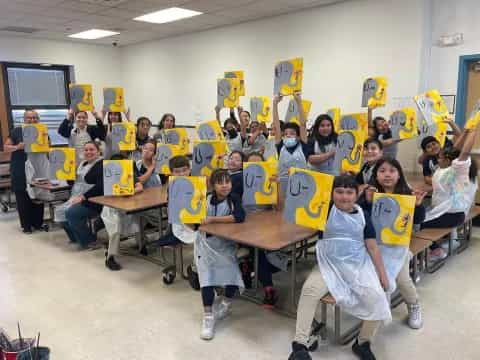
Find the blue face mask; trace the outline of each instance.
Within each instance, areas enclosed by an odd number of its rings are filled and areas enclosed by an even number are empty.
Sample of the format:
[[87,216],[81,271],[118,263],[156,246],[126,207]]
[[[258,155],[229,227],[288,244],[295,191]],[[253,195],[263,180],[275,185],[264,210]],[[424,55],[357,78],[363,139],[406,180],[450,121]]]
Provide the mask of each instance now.
[[295,138],[288,137],[283,140],[284,144],[287,148],[291,148],[297,145],[297,141],[298,142],[296,138]]

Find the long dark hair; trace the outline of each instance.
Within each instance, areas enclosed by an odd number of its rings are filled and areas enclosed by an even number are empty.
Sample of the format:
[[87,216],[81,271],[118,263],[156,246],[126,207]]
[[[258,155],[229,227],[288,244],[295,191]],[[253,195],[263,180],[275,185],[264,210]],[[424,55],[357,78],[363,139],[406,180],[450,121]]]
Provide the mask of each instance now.
[[377,177],[378,170],[382,165],[386,163],[396,168],[399,174],[399,178],[397,183],[394,188],[394,193],[402,195],[411,195],[412,191],[408,185],[401,166],[397,160],[392,158],[387,157],[379,160],[375,166],[373,170],[371,180],[370,182],[372,186],[376,188],[380,192],[384,194],[385,190],[382,185],[378,182]]
[[[461,151],[457,149],[452,147],[449,147],[443,150],[442,149],[443,156],[451,162],[459,157],[461,153]],[[476,181],[478,169],[476,162],[472,157],[471,159],[471,164],[469,170],[469,176],[470,182],[475,183]]]
[[161,130],[164,128],[164,123],[167,117],[172,117],[173,119],[173,127],[175,127],[176,120],[174,115],[170,113],[165,113],[162,117],[158,126],[158,129]]
[[[325,151],[325,147],[333,142],[335,145],[337,142],[337,134],[335,131],[334,123],[331,117],[327,114],[320,114],[316,119],[311,131],[310,138],[311,141],[316,141],[323,153]],[[332,130],[331,134],[327,136],[320,135],[318,130],[322,121],[326,121],[330,122]]]

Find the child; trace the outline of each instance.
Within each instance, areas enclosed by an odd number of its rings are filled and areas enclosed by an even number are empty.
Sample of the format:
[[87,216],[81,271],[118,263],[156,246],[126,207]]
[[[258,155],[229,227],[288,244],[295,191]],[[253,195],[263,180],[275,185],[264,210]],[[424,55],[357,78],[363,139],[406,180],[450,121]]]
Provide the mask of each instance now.
[[[425,209],[422,203],[426,193],[418,191],[412,191],[408,185],[405,178],[400,163],[395,159],[389,158],[385,158],[378,161],[372,173],[371,186],[365,190],[364,194],[360,198],[358,202],[367,216],[371,217],[372,209],[373,193],[377,192],[390,194],[409,195],[416,195],[416,203],[413,221],[415,225],[421,224],[425,217]],[[393,271],[390,273],[399,273],[395,278],[389,279],[391,284],[395,281],[399,291],[406,303],[408,312],[408,325],[413,329],[420,329],[423,325],[422,313],[417,292],[414,284],[409,274],[409,256],[405,256],[404,263],[399,265],[393,263],[392,259],[389,255],[394,247],[382,244],[380,247],[384,256],[384,261],[386,268],[399,268],[399,271]]]
[[375,132],[375,139],[379,140],[382,143],[384,156],[394,158],[396,158],[397,153],[398,149],[398,143],[401,140],[394,140],[392,137],[392,133],[389,127],[389,125],[385,118],[378,116],[373,119],[373,123]]
[[273,100],[273,122],[275,129],[275,141],[279,155],[278,166],[278,170],[280,186],[280,194],[283,199],[286,192],[289,174],[288,173],[290,167],[307,168],[307,160],[312,153],[311,148],[306,143],[306,122],[301,99],[301,94],[298,92],[293,95],[299,107],[299,116],[300,126],[295,123],[287,123],[284,127],[283,134],[281,127],[278,112],[278,103],[282,100],[282,96],[276,95]]
[[[172,233],[170,233],[161,237],[160,238],[157,243],[160,246],[175,246],[182,243],[189,244],[193,244],[194,241],[197,235],[197,233],[191,225],[172,224]],[[184,156],[174,156],[169,161],[169,166],[172,176],[190,176],[191,171],[190,164],[188,158]]]
[[99,168],[102,159],[100,155],[100,146],[91,140],[84,145],[83,155],[84,161],[78,167],[76,175],[76,179],[73,185],[70,199],[65,203],[55,208],[55,220],[62,222],[63,227],[71,242],[76,243],[83,249],[87,248],[91,244],[95,242],[95,236],[88,227],[88,220],[99,216],[101,208],[86,201],[88,197],[96,195],[95,184],[87,184],[86,177],[90,172],[93,167]]
[[155,171],[156,162],[155,161],[156,148],[157,144],[154,140],[149,140],[142,145],[142,158],[135,163],[135,168],[138,180],[143,186],[145,188],[161,186],[160,177]]
[[354,178],[348,174],[335,177],[332,194],[333,204],[330,209],[326,227],[321,239],[317,241],[316,250],[319,268],[313,269],[303,286],[297,312],[296,332],[289,360],[311,360],[307,347],[316,310],[322,297],[330,292],[341,308],[354,316],[363,320],[362,327],[357,339],[352,347],[353,352],[362,359],[375,359],[370,347],[370,343],[374,336],[380,321],[387,321],[391,319],[390,305],[384,292],[389,286],[381,255],[375,240],[375,231],[368,216],[364,215],[361,207],[355,204],[358,194],[358,188]]
[[104,142],[106,134],[102,119],[103,113],[99,115],[95,112],[92,113],[96,120],[96,125],[88,125],[88,113],[84,111],[80,111],[75,114],[72,109],[69,109],[68,118],[64,119],[58,129],[58,133],[69,140],[68,143],[69,147],[75,148],[77,164],[79,164],[84,160],[83,156],[84,152],[84,145],[89,142],[98,139]]
[[309,141],[310,146],[313,150],[313,154],[309,156],[308,161],[313,169],[323,173],[334,175],[338,172],[333,166],[334,164],[335,150],[337,142],[337,135],[334,129],[334,123],[330,116],[326,114],[323,114],[318,116],[312,128],[311,135]]
[[[267,138],[265,135],[261,125],[258,121],[252,121],[249,125],[250,118],[250,114],[247,110],[243,110],[240,114],[241,122],[241,135],[244,140],[243,145],[243,151],[247,156],[251,153],[256,152],[263,153],[265,150],[265,145]],[[249,132],[247,135],[247,127],[249,127]]]
[[[478,187],[477,182],[477,167],[475,161],[470,157],[470,153],[475,141],[475,137],[477,130],[465,130],[456,143],[457,146],[463,143],[461,150],[452,147],[439,151],[438,162],[439,169],[433,174],[432,181],[433,188],[432,201],[432,206],[428,211],[426,217],[426,221],[422,224],[422,228],[441,228],[458,227],[463,223],[474,201],[476,192]],[[434,242],[431,247],[430,260],[434,261],[447,257],[445,251]]]
[[[116,262],[115,257],[118,255],[120,246],[120,238],[122,234],[132,234],[138,232],[138,223],[133,215],[125,215],[115,209],[105,206],[101,213],[101,217],[105,225],[105,228],[108,234],[109,242],[106,255],[105,266],[112,271],[118,271],[122,269],[121,265]],[[138,181],[137,177],[134,175],[134,194],[140,193],[143,189],[142,183]],[[117,154],[112,156],[111,160],[126,160],[126,156],[122,154]],[[144,253],[144,249],[142,247],[139,252]],[[103,168],[101,178],[103,179]],[[136,239],[141,241],[143,239]]]
[[[195,261],[198,272],[204,309],[204,315],[200,337],[205,340],[213,339],[214,333],[215,321],[225,318],[230,312],[232,299],[238,289],[244,286],[236,256],[237,245],[233,242],[201,232],[195,241],[194,252]],[[231,193],[232,185],[230,176],[226,169],[215,169],[211,175],[210,182],[213,192],[207,196],[207,217],[202,224],[229,223],[243,222],[245,218],[245,212],[242,206],[240,198],[236,195]],[[212,310],[215,294],[215,287],[225,287],[225,297],[218,302],[218,306]]]
[[241,152],[243,149],[243,140],[240,134],[237,129],[238,123],[234,118],[229,118],[225,120],[224,125],[225,138],[230,152],[237,151]]
[[365,162],[362,167],[360,171],[356,176],[356,180],[360,187],[360,193],[362,193],[365,188],[370,182],[372,175],[373,170],[376,164],[383,156],[383,147],[382,143],[378,140],[374,139],[367,139],[364,144],[364,158]]
[[176,120],[174,115],[170,113],[165,113],[162,117],[158,126],[158,131],[153,135],[153,139],[160,142],[165,143],[165,129],[170,129],[175,128],[175,124]]
[[105,138],[105,144],[104,157],[105,159],[109,159],[114,155],[112,140],[112,125],[116,123],[121,123],[122,121],[122,114],[119,112],[108,112],[107,118],[108,124],[108,132]]
[[137,129],[136,134],[136,149],[133,153],[133,157],[134,161],[142,160],[142,147],[152,138],[148,135],[151,127],[151,121],[146,117],[141,116],[137,119],[136,128]]
[[243,194],[243,163],[245,159],[245,155],[240,151],[232,151],[228,158],[228,170],[231,178],[232,186],[232,193],[237,194],[241,198]]

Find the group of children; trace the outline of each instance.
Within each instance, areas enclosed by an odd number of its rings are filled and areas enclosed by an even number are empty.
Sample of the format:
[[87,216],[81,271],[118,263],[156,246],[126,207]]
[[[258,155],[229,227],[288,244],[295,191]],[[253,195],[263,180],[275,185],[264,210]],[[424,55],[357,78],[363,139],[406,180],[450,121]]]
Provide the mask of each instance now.
[[[279,202],[276,206],[281,209],[291,167],[307,168],[336,176],[326,228],[320,235],[316,245],[318,265],[304,283],[298,308],[296,332],[289,360],[311,359],[309,352],[310,338],[316,327],[315,313],[322,297],[329,291],[340,307],[363,321],[361,332],[351,348],[360,359],[375,359],[370,344],[380,324],[391,319],[389,296],[397,287],[407,304],[409,326],[414,329],[421,329],[423,322],[418,294],[409,274],[409,252],[382,243],[371,222],[373,193],[378,192],[392,194],[415,195],[416,205],[413,222],[421,227],[453,227],[461,225],[473,202],[477,187],[476,163],[469,157],[477,130],[459,130],[453,122],[448,121],[455,133],[454,143],[448,143],[443,149],[434,137],[426,137],[421,144],[423,153],[420,159],[425,179],[433,188],[431,206],[427,211],[423,204],[426,193],[410,187],[396,158],[398,141],[393,139],[387,122],[381,117],[374,118],[369,138],[363,146],[364,163],[359,174],[340,174],[334,165],[337,137],[333,121],[329,115],[323,114],[317,117],[311,130],[307,132],[300,94],[293,96],[299,107],[299,123],[284,123],[279,120],[278,105],[282,100],[281,95],[273,98],[273,128],[268,131],[263,123],[251,122],[249,112],[239,108],[237,120],[233,111],[223,124],[224,134],[229,147],[227,169],[215,169],[208,179],[207,216],[202,224],[243,222],[248,212],[269,210],[272,206],[243,206],[243,162],[262,162],[268,139],[274,137],[278,160],[278,175],[269,180],[279,184]],[[72,185],[72,196],[63,207],[64,215],[62,222],[69,239],[84,248],[95,242],[95,232],[88,225],[91,218],[101,216],[109,236],[109,245],[105,265],[113,271],[122,267],[116,260],[121,234],[137,232],[139,228],[125,229],[137,224],[137,219],[130,218],[112,209],[88,202],[90,197],[103,195],[103,159],[125,159],[127,154],[112,154],[110,126],[104,127],[102,117],[95,114],[97,125],[86,125],[87,113],[73,113],[61,124],[59,131],[77,151],[79,162],[76,181]],[[216,321],[225,318],[231,311],[232,298],[238,291],[251,285],[252,268],[247,264],[239,265],[236,254],[238,245],[225,239],[198,231],[198,225],[177,225],[172,225],[172,232],[160,238],[158,244],[165,247],[181,243],[194,244],[194,259],[204,310],[201,339],[213,339]],[[164,130],[175,127],[175,116],[165,113],[160,123],[160,130],[150,138],[151,122],[146,116],[137,120],[137,150],[129,157],[135,160],[135,193],[148,187],[167,186],[168,178],[155,173],[156,142],[165,140]],[[272,274],[287,268],[279,253],[259,251],[258,277],[264,288],[264,306],[274,307],[279,295],[273,285]],[[24,180],[14,185],[22,227],[27,233],[41,225],[36,208],[24,209],[33,200],[20,194],[26,184]],[[22,175],[20,170],[26,159],[22,144],[21,130],[14,129],[5,146],[6,151],[12,152],[12,184]],[[190,176],[190,160],[184,156],[175,156],[168,161],[173,176]],[[25,111],[25,123],[38,122],[38,115],[33,111]],[[108,124],[122,121],[122,113],[107,113]],[[215,291],[223,286],[223,294],[215,302]],[[102,158],[102,149],[95,140],[105,141]],[[153,222],[155,217],[145,213],[146,220]],[[439,258],[440,250],[432,249],[434,257]],[[145,247],[141,246],[141,252],[146,253]],[[217,107],[217,119],[221,121]]]

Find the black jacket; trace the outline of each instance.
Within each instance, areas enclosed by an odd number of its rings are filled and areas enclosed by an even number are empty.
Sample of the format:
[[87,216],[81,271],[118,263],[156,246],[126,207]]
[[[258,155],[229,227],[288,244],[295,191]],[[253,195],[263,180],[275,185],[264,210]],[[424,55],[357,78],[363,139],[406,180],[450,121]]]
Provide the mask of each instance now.
[[[97,123],[96,125],[87,125],[87,132],[90,136],[92,140],[99,139],[104,141],[106,136],[106,130],[103,124],[101,119],[96,119]],[[68,119],[64,119],[64,120],[61,124],[58,129],[58,133],[62,136],[68,139],[71,135],[72,130],[74,126],[74,122]]]

